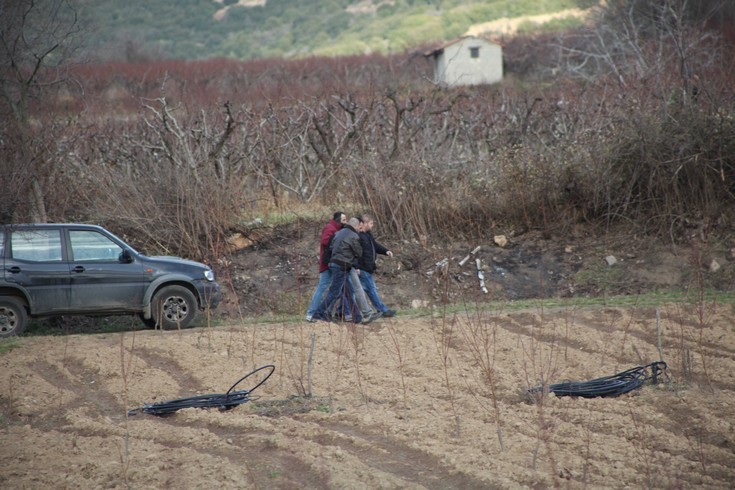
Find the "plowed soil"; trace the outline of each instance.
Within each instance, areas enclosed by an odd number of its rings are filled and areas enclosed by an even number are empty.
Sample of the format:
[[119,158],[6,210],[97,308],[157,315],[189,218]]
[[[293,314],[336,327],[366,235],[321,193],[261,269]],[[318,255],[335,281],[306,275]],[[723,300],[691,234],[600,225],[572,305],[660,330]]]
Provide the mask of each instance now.
[[[735,337],[733,305],[708,302],[701,305],[616,308],[605,307],[441,312],[428,316],[401,315],[365,326],[328,323],[259,324],[244,322],[179,331],[127,331],[115,333],[20,338],[0,357],[2,426],[0,452],[0,482],[4,488],[318,488],[732,488],[735,475]],[[659,359],[659,341],[669,376],[621,397],[593,399],[547,396],[533,403],[525,392],[529,386],[566,380],[590,380]],[[276,372],[251,394],[254,400],[226,411],[187,408],[166,417],[126,413],[147,404],[201,394],[223,393],[253,368],[273,364]],[[256,374],[235,389],[248,389]]]
[[[97,333],[99,324],[76,318],[64,319],[57,335],[41,336],[33,325],[28,335],[0,343],[0,488],[370,488],[732,488],[735,477],[735,343],[732,244],[677,247],[641,240],[570,236],[548,240],[528,234],[511,237],[502,247],[493,241],[437,245],[385,240],[397,257],[381,260],[377,280],[384,300],[400,314],[365,325],[301,321],[316,280],[315,252],[320,223],[251,233],[252,243],[215,268],[229,294],[212,324],[181,331],[150,331],[134,319],[122,318],[116,331]],[[668,363],[666,375],[620,397],[588,398],[547,396],[531,399],[528,388],[571,380],[587,381],[662,359]],[[227,410],[186,408],[164,417],[129,411],[149,404],[205,394],[223,394],[245,375],[266,364],[276,366],[273,375],[251,393],[251,401]],[[553,309],[536,300],[517,305],[516,298],[557,298]],[[250,390],[264,370],[238,384],[234,390]],[[686,292],[679,303],[666,294],[649,294],[671,288]],[[580,297],[597,298],[602,306],[574,306]],[[632,294],[627,301],[605,302],[607,296]],[[477,270],[478,258],[488,293],[481,291]],[[699,293],[719,289],[716,301]]]

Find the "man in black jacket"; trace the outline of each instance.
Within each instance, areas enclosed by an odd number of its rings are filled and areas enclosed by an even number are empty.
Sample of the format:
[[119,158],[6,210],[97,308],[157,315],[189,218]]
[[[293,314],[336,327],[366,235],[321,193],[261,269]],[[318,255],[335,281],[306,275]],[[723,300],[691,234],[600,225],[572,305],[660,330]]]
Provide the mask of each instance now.
[[363,224],[363,229],[359,234],[362,252],[358,262],[359,276],[363,289],[375,308],[386,317],[391,317],[395,315],[396,311],[388,308],[380,299],[374,279],[373,274],[376,268],[376,259],[378,253],[392,258],[394,253],[376,241],[371,233],[374,225],[374,219],[369,214],[363,214],[360,218]]
[[[354,264],[362,255],[362,249],[357,229],[360,224],[359,218],[351,218],[344,227],[335,234],[332,243],[332,254],[329,263],[329,268],[332,273],[331,283],[325,298],[319,305],[310,321],[323,320],[330,321],[333,307],[340,299],[343,305],[349,304],[348,295],[353,294],[349,280],[349,274]],[[371,315],[361,319],[362,323],[369,323],[377,317]],[[354,313],[353,318],[357,319]]]

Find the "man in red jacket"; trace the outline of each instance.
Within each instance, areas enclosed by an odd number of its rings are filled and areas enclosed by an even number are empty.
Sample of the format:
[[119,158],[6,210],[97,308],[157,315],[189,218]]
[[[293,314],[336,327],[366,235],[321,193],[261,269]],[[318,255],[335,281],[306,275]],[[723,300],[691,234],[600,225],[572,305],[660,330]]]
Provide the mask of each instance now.
[[324,296],[327,289],[331,285],[332,274],[328,265],[329,260],[325,260],[324,255],[332,238],[342,227],[347,221],[347,217],[345,213],[337,210],[329,222],[322,230],[320,242],[319,265],[319,281],[306,314],[306,320],[311,321],[314,313]]

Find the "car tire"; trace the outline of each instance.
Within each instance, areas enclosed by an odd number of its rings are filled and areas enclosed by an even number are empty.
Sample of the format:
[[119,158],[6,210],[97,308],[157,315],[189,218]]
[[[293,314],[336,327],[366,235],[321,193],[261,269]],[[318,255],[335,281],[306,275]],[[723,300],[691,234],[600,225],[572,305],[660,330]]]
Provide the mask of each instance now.
[[0,297],[0,338],[12,337],[22,334],[25,330],[29,321],[27,312],[22,302],[17,298],[10,296]]
[[182,286],[166,286],[155,293],[151,303],[151,307],[152,319],[156,326],[164,330],[171,330],[188,328],[194,324],[198,313],[198,306],[196,298],[190,290]]

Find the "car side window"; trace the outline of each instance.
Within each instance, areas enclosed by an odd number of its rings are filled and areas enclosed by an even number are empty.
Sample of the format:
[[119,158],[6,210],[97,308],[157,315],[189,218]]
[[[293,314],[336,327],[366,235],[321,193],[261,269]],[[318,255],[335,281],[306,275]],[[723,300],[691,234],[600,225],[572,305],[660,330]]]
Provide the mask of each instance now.
[[10,247],[13,259],[35,262],[58,262],[62,261],[62,250],[61,245],[60,230],[23,230],[12,232],[11,237]]
[[72,260],[77,261],[118,261],[122,251],[121,247],[107,237],[95,231],[79,230],[71,230],[69,234],[72,252]]

